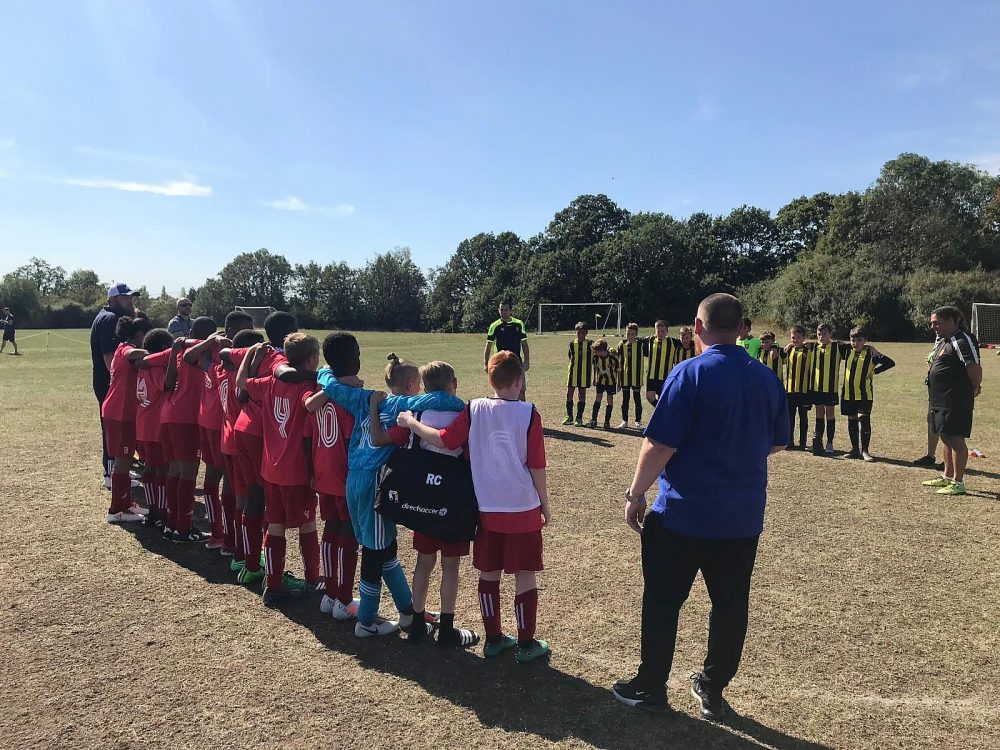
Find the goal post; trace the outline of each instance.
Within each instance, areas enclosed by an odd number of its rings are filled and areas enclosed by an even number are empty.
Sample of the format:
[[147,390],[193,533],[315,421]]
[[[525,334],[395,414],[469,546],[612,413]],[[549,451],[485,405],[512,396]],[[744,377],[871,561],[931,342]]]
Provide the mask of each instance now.
[[1000,303],[981,303],[977,302],[972,305],[971,331],[981,345],[1000,345]]
[[236,311],[246,313],[252,317],[255,328],[261,328],[269,315],[273,312],[275,312],[275,308],[270,306],[244,306],[236,305],[234,309]]
[[[538,303],[537,310],[537,335],[542,335],[544,330],[543,319],[543,308],[562,308],[573,307],[594,309],[595,326],[593,330],[600,328],[602,335],[609,330],[609,326],[614,326],[615,335],[621,337],[622,319],[622,302],[616,302],[609,303],[605,302],[578,303],[574,302],[566,302],[562,303]],[[557,329],[554,325],[553,331]]]

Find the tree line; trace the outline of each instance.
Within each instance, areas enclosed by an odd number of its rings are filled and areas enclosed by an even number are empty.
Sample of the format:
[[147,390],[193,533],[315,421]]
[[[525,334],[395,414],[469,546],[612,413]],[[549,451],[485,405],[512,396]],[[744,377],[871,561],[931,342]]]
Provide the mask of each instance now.
[[[380,253],[359,269],[342,262],[294,264],[265,248],[240,254],[201,285],[180,290],[194,302],[194,313],[222,319],[237,304],[291,309],[304,327],[389,330],[482,331],[494,317],[499,299],[511,299],[519,316],[529,317],[538,302],[622,301],[627,318],[648,326],[654,320],[688,321],[699,300],[711,292],[725,291],[740,295],[751,315],[778,325],[830,323],[842,336],[854,324],[868,325],[873,338],[904,339],[925,335],[928,311],[941,304],[955,304],[968,314],[974,301],[1000,302],[1000,179],[966,165],[906,153],[884,165],[876,181],[864,191],[799,197],[775,213],[746,204],[721,217],[696,212],[683,220],[658,212],[631,213],[603,195],[581,195],[556,214],[543,231],[526,239],[512,232],[483,232],[461,242],[445,264],[426,273],[415,264],[407,247]],[[66,271],[35,257],[0,280],[0,296],[25,326],[68,327],[88,325],[106,292],[93,270]],[[155,322],[163,324],[174,314],[175,299],[163,289],[156,298],[143,294],[143,305]],[[547,326],[571,326],[581,310],[569,307],[547,313]]]

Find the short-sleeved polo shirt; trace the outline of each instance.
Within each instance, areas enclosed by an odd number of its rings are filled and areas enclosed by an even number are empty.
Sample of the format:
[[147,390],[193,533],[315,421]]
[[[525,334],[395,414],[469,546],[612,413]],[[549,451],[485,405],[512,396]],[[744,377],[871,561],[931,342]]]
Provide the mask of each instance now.
[[759,535],[763,529],[767,481],[767,460],[773,446],[789,444],[789,424],[784,388],[775,374],[737,345],[715,345],[705,350],[702,355],[679,363],[670,373],[644,435],[655,442],[677,449],[658,479],[658,493],[651,511],[662,513],[664,525],[676,533],[699,538],[743,538]]
[[520,359],[521,355],[521,342],[528,338],[522,321],[512,317],[510,321],[505,322],[501,319],[497,319],[490,326],[487,333],[487,340],[495,344],[495,351],[509,351],[513,353]]
[[112,354],[117,350],[118,342],[116,336],[116,330],[119,314],[106,306],[98,314],[92,324],[90,339],[93,369],[93,387],[96,392],[106,392],[110,386],[110,372],[104,360],[104,354]]

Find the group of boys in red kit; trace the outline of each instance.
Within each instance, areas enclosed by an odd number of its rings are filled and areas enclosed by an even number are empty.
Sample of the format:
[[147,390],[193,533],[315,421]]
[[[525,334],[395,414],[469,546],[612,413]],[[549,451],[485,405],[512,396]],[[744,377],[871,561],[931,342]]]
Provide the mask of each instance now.
[[[111,388],[102,413],[110,452],[116,457],[109,522],[141,521],[162,528],[163,537],[177,543],[200,542],[232,559],[230,566],[244,586],[263,583],[263,604],[275,607],[288,597],[322,590],[321,611],[337,620],[357,619],[360,600],[353,598],[359,558],[358,522],[347,499],[349,452],[382,432],[380,419],[395,419],[395,414],[379,416],[379,398],[370,401],[376,424],[369,435],[368,413],[360,439],[355,433],[356,416],[334,398],[318,398],[319,340],[298,331],[293,315],[275,312],[265,322],[266,343],[249,316],[236,311],[228,316],[224,332],[217,332],[215,320],[204,317],[193,320],[190,337],[173,339],[165,329],[152,329],[146,317],[122,318],[117,331],[120,342],[111,366]],[[548,517],[540,420],[534,408],[496,418],[482,405],[506,403],[507,392],[520,384],[503,380],[500,373],[509,363],[491,361],[490,376],[496,390],[495,399],[473,402],[480,414],[472,425],[488,425],[530,438],[507,471],[520,478],[524,497],[512,502],[501,488],[485,493],[474,557],[480,573],[479,596],[487,637],[484,653],[489,657],[516,647],[519,662],[549,655],[547,643],[533,639],[538,599],[534,572],[541,569],[541,529]],[[419,556],[411,605],[405,583],[389,586],[401,614],[399,624],[377,617],[374,624],[364,623],[362,636],[390,634],[402,627],[418,642],[439,623],[438,645],[467,647],[479,641],[474,632],[453,627],[459,557],[469,554],[469,544],[447,545],[415,534],[414,546]],[[485,438],[472,433],[467,412],[441,415],[433,428],[405,414],[399,419],[406,432],[422,432],[423,444],[472,457],[477,496],[484,481],[481,467],[489,461]],[[518,639],[504,635],[500,628],[499,580],[503,572],[516,574]],[[442,614],[425,612],[426,587],[438,553],[442,555]],[[436,367],[424,372],[425,388],[455,392],[454,371],[445,363],[430,363]],[[305,577],[299,578],[286,571],[286,529],[297,528]],[[148,509],[132,503],[129,470],[136,449],[144,461],[143,483]],[[210,534],[193,527],[195,486],[201,461],[205,464],[203,494]],[[360,388],[355,362],[348,371],[332,367],[341,387]],[[381,571],[388,570],[395,547],[375,549]],[[403,390],[420,392],[415,366]],[[321,545],[316,529],[317,497],[324,525]],[[434,372],[449,382],[435,386]],[[512,366],[509,381],[521,375]],[[323,355],[332,362],[324,341]]]

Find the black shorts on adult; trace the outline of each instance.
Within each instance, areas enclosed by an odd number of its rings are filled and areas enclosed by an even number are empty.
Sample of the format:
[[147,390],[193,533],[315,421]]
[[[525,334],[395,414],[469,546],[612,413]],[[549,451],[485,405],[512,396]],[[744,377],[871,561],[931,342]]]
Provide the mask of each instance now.
[[813,392],[811,395],[813,404],[819,406],[836,406],[839,402],[839,395],[835,392],[831,393]]
[[1,339],[5,342],[15,342],[15,331],[6,331],[6,329],[3,333],[3,338]]
[[646,386],[646,391],[649,392],[651,391],[656,393],[658,395],[662,393],[663,386],[665,381],[656,379],[647,379]]
[[841,404],[841,413],[845,416],[871,415],[873,407],[873,401],[869,400],[845,400]]
[[787,393],[787,401],[789,405],[794,408],[803,408],[810,409],[813,403],[811,393]]
[[944,437],[962,437],[967,438],[971,437],[973,418],[973,408],[945,409],[932,408],[930,412],[933,432],[937,435]]
[[596,392],[598,396],[605,394],[609,396],[614,396],[617,391],[616,386],[610,385],[596,385]]

